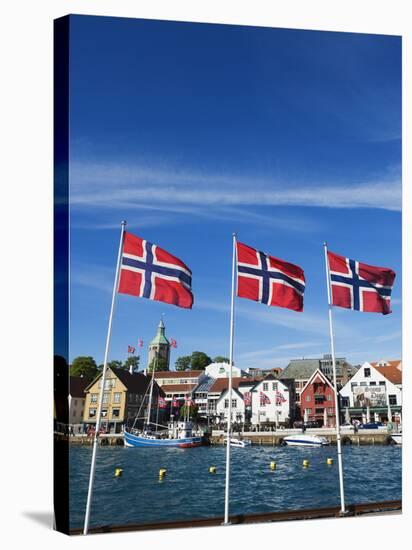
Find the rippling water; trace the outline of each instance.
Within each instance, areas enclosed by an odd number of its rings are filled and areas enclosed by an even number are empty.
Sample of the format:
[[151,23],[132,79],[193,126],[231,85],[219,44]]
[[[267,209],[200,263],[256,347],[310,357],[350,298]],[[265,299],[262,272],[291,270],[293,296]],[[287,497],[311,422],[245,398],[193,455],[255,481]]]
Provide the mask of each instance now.
[[[225,448],[219,446],[188,449],[155,449],[112,447],[98,448],[91,526],[115,525],[223,516],[224,498]],[[231,491],[230,514],[268,512],[340,505],[336,447],[323,448],[275,447],[253,446],[245,449],[231,448]],[[401,448],[394,446],[344,446],[343,451],[346,502],[350,504],[389,500],[401,498]],[[70,503],[71,528],[83,526],[91,457],[91,447],[72,447],[70,451],[71,488]],[[167,477],[159,483],[158,473],[160,468],[167,468]],[[118,467],[123,469],[123,477],[114,478],[114,470]],[[334,458],[334,464],[327,467],[325,459],[330,456]],[[217,474],[210,474],[208,470],[211,465],[217,466]],[[276,461],[277,467],[274,472],[268,468],[271,461]],[[303,458],[310,461],[310,468],[302,468]]]

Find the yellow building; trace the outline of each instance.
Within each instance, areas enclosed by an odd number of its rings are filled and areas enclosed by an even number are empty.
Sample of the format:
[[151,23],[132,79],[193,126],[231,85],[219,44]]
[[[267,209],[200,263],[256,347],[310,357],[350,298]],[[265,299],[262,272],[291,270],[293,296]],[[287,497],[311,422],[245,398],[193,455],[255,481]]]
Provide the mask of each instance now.
[[[146,413],[149,396],[149,389],[151,377],[138,372],[133,374],[122,368],[108,368],[107,370],[104,390],[102,412],[101,427],[107,431],[120,433],[122,424],[133,422],[139,412],[139,417],[143,417]],[[101,373],[85,389],[85,400],[83,421],[86,425],[95,426],[97,417],[98,404],[101,387]],[[153,403],[156,404],[158,395],[164,396],[164,393],[154,381],[153,394]]]

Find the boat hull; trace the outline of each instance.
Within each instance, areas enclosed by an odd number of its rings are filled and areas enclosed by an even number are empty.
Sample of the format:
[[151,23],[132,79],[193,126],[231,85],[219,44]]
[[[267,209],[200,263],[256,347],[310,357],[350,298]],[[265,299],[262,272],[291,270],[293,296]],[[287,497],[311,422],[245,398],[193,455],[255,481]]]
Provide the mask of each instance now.
[[124,440],[125,446],[130,447],[169,447],[188,448],[200,446],[202,443],[202,438],[194,436],[180,439],[151,439],[147,438],[124,431]]
[[314,436],[290,436],[283,439],[284,443],[289,446],[304,446],[319,447],[329,445],[329,441],[322,437],[322,438]]
[[393,440],[396,445],[402,445],[402,434],[392,434],[391,436],[392,442]]

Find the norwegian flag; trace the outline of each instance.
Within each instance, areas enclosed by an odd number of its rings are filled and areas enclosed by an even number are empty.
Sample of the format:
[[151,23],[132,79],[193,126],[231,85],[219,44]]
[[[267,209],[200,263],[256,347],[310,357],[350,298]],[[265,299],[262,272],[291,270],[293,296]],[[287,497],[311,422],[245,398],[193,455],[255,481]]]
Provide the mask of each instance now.
[[159,396],[158,399],[158,407],[162,409],[166,408],[166,400],[161,396]]
[[344,257],[328,251],[328,259],[332,299],[332,305],[364,312],[372,312],[381,313],[385,315],[391,313],[390,304],[390,299],[393,285],[396,274],[392,269],[372,266]]
[[193,296],[191,290],[192,275],[191,271],[182,261],[156,245],[129,233],[125,231],[119,287],[119,293],[127,294],[164,302],[184,308],[191,308],[193,303]]
[[244,405],[246,406],[250,406],[251,404],[251,393],[252,392],[248,391],[243,394]]
[[138,340],[138,347],[141,347],[139,348],[143,347],[143,341],[140,337]]
[[271,404],[270,398],[263,392],[261,390],[260,395],[260,403],[261,407],[262,405]]
[[286,402],[286,400],[282,393],[278,391],[276,391],[275,397],[276,401],[276,405],[280,405],[285,402]]
[[133,354],[135,353],[135,348],[132,346],[128,345],[128,353]]
[[169,342],[170,346],[170,347],[177,348],[177,341],[175,339],[171,338]]
[[270,306],[277,306],[303,312],[303,298],[305,287],[305,279],[303,270],[299,267],[263,253],[242,243],[237,242],[237,296],[260,302]]

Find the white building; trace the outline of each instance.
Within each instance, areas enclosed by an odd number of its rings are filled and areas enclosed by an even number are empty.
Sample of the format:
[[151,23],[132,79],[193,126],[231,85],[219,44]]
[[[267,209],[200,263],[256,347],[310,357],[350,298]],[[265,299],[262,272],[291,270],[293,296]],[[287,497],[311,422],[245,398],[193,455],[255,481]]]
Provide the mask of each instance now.
[[[216,379],[219,378],[229,378],[229,363],[212,363],[205,368],[205,373],[206,375]],[[235,366],[232,366],[232,377],[248,377],[247,373],[241,369]]]
[[373,421],[392,420],[394,415],[399,415],[402,407],[402,391],[401,386],[394,383],[383,374],[384,370],[380,367],[376,368],[370,362],[365,362],[358,370],[354,376],[343,386],[339,393],[341,398],[341,406],[343,411],[349,413],[350,420],[357,419],[363,422]]
[[293,385],[292,381],[280,380],[269,374],[266,378],[256,383],[251,391],[252,403],[252,409],[251,422],[255,425],[261,426],[267,423],[278,425],[282,424],[288,426],[292,418],[292,409],[294,404],[293,389]]
[[[243,423],[245,420],[245,406],[243,396],[241,392],[236,388],[232,388],[232,403],[231,416],[232,422]],[[219,422],[227,423],[228,418],[229,402],[229,393],[227,388],[221,394],[216,403],[216,414],[219,419]]]

